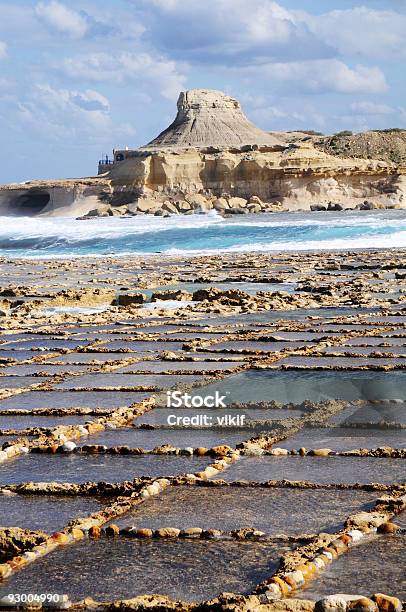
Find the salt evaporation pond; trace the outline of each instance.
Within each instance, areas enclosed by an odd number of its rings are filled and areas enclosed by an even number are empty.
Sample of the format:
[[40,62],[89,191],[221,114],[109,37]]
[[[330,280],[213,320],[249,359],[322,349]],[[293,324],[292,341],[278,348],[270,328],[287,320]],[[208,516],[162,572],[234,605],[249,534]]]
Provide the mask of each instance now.
[[[33,584],[37,592],[67,594],[75,601],[91,596],[98,601],[108,601],[131,598],[139,595],[159,593],[177,600],[195,601],[209,599],[224,591],[240,593],[247,593],[258,583],[271,575],[277,568],[280,556],[289,549],[288,545],[267,543],[187,541],[183,540],[167,541],[144,541],[120,538],[116,540],[106,539],[86,541],[60,549],[42,558],[13,575],[0,589],[0,596],[4,596],[11,592],[16,593],[32,592]],[[69,572],[66,568],[75,568],[75,572]]]
[[247,371],[231,376],[204,387],[204,393],[208,395],[216,392],[227,395],[227,402],[269,401],[273,400],[283,403],[295,403],[299,404],[305,400],[319,402],[330,399],[339,399],[351,401],[359,399],[367,400],[394,399],[406,397],[406,372],[353,372],[337,371],[327,372],[310,370],[306,371],[294,371],[282,372],[270,369]]

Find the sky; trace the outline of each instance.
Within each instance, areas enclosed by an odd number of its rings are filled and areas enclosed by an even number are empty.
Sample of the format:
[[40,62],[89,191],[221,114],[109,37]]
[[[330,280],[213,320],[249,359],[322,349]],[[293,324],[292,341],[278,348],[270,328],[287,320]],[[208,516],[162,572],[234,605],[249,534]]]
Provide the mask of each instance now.
[[0,183],[17,182],[39,178],[61,178],[96,175],[98,159],[116,148],[135,148],[148,142],[170,124],[176,113],[176,101],[180,91],[195,88],[219,89],[239,99],[246,115],[260,127],[268,131],[313,129],[327,134],[345,130],[358,131],[406,126],[406,0],[206,0],[0,0]]

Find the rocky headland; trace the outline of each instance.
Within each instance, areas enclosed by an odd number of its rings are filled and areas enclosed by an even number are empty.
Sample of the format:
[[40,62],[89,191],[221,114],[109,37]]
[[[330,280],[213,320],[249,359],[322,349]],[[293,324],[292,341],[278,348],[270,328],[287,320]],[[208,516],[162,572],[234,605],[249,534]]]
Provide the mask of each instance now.
[[151,142],[139,149],[114,151],[114,161],[110,164],[99,164],[99,176],[75,180],[34,182],[0,186],[0,212],[9,215],[77,215],[85,218],[145,214],[165,215],[205,212],[213,209],[224,215],[265,212],[356,209],[405,208],[405,153],[406,131],[390,130],[353,135],[348,132],[326,137],[306,132],[268,133],[258,128],[245,117],[238,101],[218,91],[198,89],[180,93],[175,121]]

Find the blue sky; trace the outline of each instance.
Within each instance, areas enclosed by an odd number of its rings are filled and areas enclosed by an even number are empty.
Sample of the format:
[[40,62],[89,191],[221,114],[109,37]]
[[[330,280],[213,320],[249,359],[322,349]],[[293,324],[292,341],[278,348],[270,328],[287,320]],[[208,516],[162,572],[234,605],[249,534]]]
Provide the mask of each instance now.
[[266,130],[312,129],[328,133],[348,129],[356,131],[389,127],[406,127],[405,76],[406,42],[406,0],[373,0],[361,2],[345,0],[0,0],[0,183],[33,179],[95,175],[98,159],[114,147],[135,147],[146,143],[169,124],[175,115],[175,103],[180,90],[200,87],[220,89],[240,99],[248,117]]

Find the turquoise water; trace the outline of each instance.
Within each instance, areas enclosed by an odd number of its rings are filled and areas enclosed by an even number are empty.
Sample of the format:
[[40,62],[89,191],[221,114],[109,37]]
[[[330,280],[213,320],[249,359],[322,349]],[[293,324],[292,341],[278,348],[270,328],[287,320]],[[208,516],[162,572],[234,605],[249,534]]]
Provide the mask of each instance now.
[[208,252],[282,251],[367,248],[390,248],[406,246],[406,211],[374,211],[330,213],[290,213],[246,215],[225,219],[215,213],[182,216],[178,215],[167,218],[148,216],[125,218],[105,218],[80,221],[73,218],[0,218],[0,256],[53,257],[163,252],[170,254],[182,254]]

